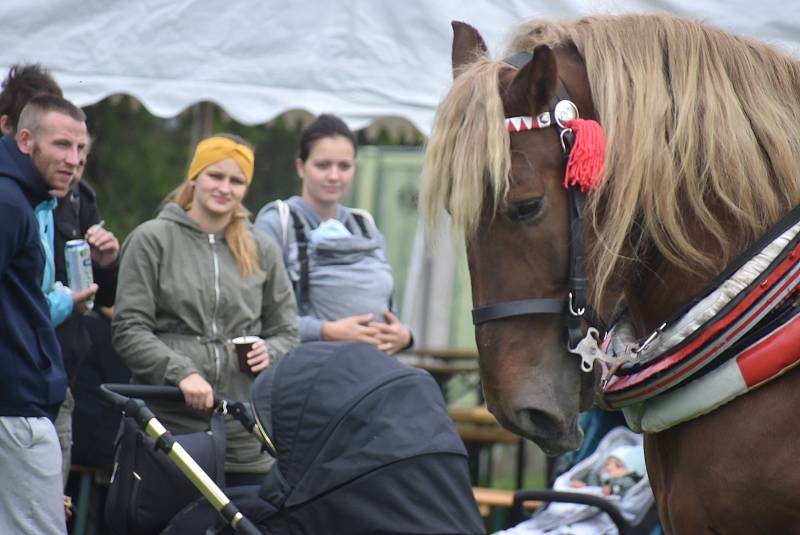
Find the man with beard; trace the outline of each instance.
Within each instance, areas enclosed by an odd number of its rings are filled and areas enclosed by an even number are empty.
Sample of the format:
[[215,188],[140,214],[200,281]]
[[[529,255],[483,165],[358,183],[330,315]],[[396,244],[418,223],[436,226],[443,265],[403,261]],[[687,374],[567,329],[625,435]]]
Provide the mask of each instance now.
[[[21,112],[16,136],[6,135],[0,140],[0,470],[6,483],[0,487],[0,533],[66,534],[63,509],[60,447],[53,423],[59,406],[63,401],[67,382],[60,350],[50,319],[47,301],[41,287],[46,259],[34,207],[54,196],[65,195],[75,175],[87,137],[85,116],[81,110],[62,98],[51,96],[40,96],[31,100]],[[95,286],[86,291],[87,295],[96,291]]]

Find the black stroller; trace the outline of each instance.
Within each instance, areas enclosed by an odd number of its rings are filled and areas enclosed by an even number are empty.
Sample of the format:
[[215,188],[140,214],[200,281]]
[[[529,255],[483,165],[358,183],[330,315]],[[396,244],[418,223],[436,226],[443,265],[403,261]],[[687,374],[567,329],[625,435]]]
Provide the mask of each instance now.
[[[314,343],[299,346],[257,378],[251,393],[257,432],[275,450],[276,462],[260,487],[238,487],[224,490],[231,501],[227,508],[239,510],[265,534],[355,535],[360,534],[474,534],[485,533],[468,477],[467,454],[449,416],[436,383],[426,372],[405,366],[371,346],[362,344]],[[217,512],[220,508],[200,499],[176,516],[163,533],[175,534],[234,533]]]

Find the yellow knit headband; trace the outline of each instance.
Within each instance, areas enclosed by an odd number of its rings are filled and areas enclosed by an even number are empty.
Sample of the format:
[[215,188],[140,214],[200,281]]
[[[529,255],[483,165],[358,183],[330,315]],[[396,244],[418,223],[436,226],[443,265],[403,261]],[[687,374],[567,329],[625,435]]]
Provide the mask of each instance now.
[[246,176],[248,185],[252,182],[254,167],[254,152],[248,147],[225,137],[211,137],[200,142],[197,147],[193,158],[189,168],[187,179],[192,181],[203,169],[212,164],[228,158],[233,158]]

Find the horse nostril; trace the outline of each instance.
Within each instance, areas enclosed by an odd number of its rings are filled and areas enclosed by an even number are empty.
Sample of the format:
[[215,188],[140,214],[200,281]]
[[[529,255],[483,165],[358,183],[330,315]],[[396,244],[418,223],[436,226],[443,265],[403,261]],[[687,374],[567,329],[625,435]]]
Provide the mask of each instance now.
[[555,417],[543,411],[535,409],[524,409],[522,412],[524,417],[528,420],[537,435],[542,436],[556,436],[562,434],[562,426]]

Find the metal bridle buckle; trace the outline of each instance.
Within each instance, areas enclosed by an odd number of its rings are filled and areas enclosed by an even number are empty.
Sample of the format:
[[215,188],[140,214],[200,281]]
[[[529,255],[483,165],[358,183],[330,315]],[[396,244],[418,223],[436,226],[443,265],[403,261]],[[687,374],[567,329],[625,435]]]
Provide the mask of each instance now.
[[571,134],[573,132],[571,128],[566,128],[560,131],[560,140],[563,152],[567,152],[566,142],[565,142],[564,138],[567,133]]
[[226,415],[229,413],[228,407],[228,403],[227,399],[223,399],[220,404],[216,410],[219,414]]
[[631,353],[638,355],[647,349],[647,348],[661,333],[666,326],[666,322],[661,324],[656,330],[652,332],[642,344],[642,345],[634,349],[631,349]]
[[586,307],[579,307],[576,311],[573,304],[573,296],[572,292],[568,292],[568,306],[570,314],[575,317],[582,317],[586,311]]
[[581,370],[588,373],[593,371],[593,364],[597,359],[608,364],[613,362],[614,358],[603,352],[599,346],[598,341],[599,333],[596,328],[590,327],[587,331],[586,336],[577,343],[575,347],[568,347],[569,352],[581,356]]

